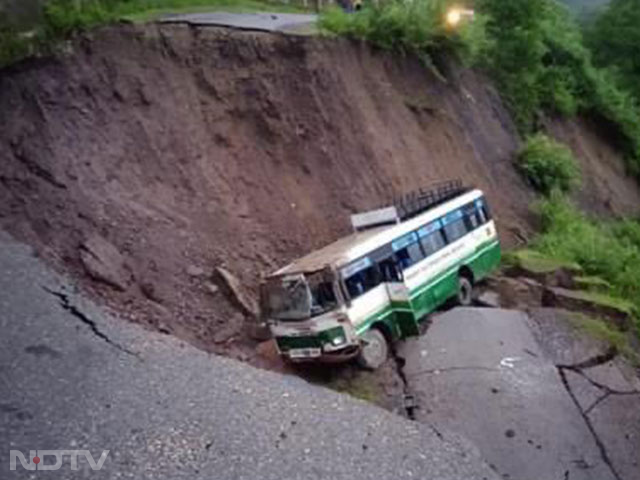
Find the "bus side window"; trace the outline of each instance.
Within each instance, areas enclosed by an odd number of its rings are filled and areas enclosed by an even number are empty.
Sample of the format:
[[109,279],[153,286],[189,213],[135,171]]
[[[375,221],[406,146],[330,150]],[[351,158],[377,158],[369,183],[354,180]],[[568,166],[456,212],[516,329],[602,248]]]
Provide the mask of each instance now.
[[487,223],[491,218],[491,214],[488,205],[483,197],[475,201],[475,205],[477,212],[482,224]]
[[478,209],[475,203],[467,204],[463,209],[466,226],[468,231],[472,231],[479,227],[483,224],[486,223],[483,219],[483,215],[481,209]]
[[437,220],[424,226],[417,231],[425,257],[428,257],[435,253],[446,245],[446,241],[442,229],[442,221]]
[[427,257],[435,253],[441,249],[446,245],[446,242],[443,235],[442,230],[438,229],[427,236],[421,238],[420,240],[424,251]]
[[418,241],[414,242],[406,247],[395,252],[398,263],[402,270],[405,270],[410,267],[424,258],[422,250]]
[[392,250],[398,264],[403,271],[423,259],[424,255],[418,241],[418,236],[416,232],[411,232],[395,240],[391,244]]
[[351,300],[352,299],[356,298],[375,287],[381,283],[381,277],[377,268],[375,265],[374,265],[352,275],[344,281]]
[[465,219],[462,210],[458,209],[450,213],[443,218],[442,221],[444,225],[444,232],[448,243],[452,243],[461,238],[468,233],[467,227],[465,223]]
[[402,277],[401,272],[393,257],[389,257],[379,262],[379,266],[382,276],[382,280],[389,283],[402,282]]

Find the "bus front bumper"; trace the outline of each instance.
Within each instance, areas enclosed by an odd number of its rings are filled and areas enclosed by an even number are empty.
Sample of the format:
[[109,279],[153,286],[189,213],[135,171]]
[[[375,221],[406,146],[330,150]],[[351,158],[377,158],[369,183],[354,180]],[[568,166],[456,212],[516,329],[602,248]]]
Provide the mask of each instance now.
[[360,343],[357,337],[349,336],[342,327],[335,327],[333,328],[315,333],[309,333],[305,335],[274,335],[278,350],[282,358],[289,362],[297,363],[306,362],[314,362],[337,363],[346,361],[356,356],[360,349]]
[[309,349],[293,349],[286,351],[280,351],[281,357],[286,361],[292,363],[308,363],[312,362],[323,363],[340,363],[348,361],[356,357],[360,350],[360,345],[347,345],[346,347],[330,352],[325,351],[321,348]]

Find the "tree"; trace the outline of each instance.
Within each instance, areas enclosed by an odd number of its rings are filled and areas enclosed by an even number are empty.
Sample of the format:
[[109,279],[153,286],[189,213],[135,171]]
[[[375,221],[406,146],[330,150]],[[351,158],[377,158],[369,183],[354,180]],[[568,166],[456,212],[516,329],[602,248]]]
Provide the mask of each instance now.
[[480,11],[487,15],[486,31],[489,41],[486,57],[506,98],[509,103],[521,130],[530,131],[534,128],[536,111],[541,103],[537,83],[542,74],[542,58],[545,52],[543,41],[543,33],[542,22],[547,4],[546,0],[480,0],[478,6]]
[[640,0],[613,0],[609,7],[596,18],[593,24],[587,31],[587,41],[594,53],[594,61],[599,65],[613,68],[623,86],[630,90],[640,101]]

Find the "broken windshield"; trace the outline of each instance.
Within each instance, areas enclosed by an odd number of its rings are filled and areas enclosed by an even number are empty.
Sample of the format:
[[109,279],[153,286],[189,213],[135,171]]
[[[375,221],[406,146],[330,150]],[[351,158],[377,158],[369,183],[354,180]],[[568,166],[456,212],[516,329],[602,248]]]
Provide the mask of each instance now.
[[302,275],[292,277],[287,277],[269,282],[266,286],[266,308],[270,317],[281,320],[298,320],[310,317],[311,305],[310,291]]
[[332,283],[323,278],[322,274],[314,274],[307,278],[303,275],[290,276],[270,281],[265,288],[265,294],[266,309],[270,317],[280,320],[302,320],[319,315],[336,308],[338,304]]
[[307,277],[308,284],[310,289],[311,297],[311,315],[314,316],[320,315],[338,307],[338,302],[335,293],[332,282],[327,280],[326,276],[322,273],[317,273]]

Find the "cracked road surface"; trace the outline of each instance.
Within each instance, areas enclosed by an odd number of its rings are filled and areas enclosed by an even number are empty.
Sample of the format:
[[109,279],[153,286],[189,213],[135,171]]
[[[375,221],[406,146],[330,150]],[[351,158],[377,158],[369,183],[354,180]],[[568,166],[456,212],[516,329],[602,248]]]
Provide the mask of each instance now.
[[[81,456],[78,471],[71,470],[68,457],[52,478],[79,479],[153,478],[158,479],[305,479],[316,478],[345,479],[428,478],[446,480],[498,478],[470,443],[445,431],[436,434],[430,427],[406,420],[367,403],[307,383],[299,378],[261,371],[232,360],[206,354],[170,336],[155,333],[113,318],[79,296],[65,280],[47,270],[26,248],[0,234],[0,478],[39,478],[47,473],[23,471],[19,461],[15,471],[10,471],[9,449],[19,450],[28,456],[31,449],[87,449],[97,460],[104,449],[110,451],[101,471],[92,471]],[[43,457],[41,465],[51,465],[55,457]]]
[[[640,449],[640,399],[636,377],[623,374],[616,364],[611,363],[611,356],[596,349],[586,340],[582,346],[575,332],[549,328],[550,322],[559,316],[556,312],[544,311],[546,332],[532,329],[532,321],[522,312],[493,309],[467,309],[452,310],[436,317],[426,335],[402,345],[397,354],[406,360],[404,371],[409,388],[418,396],[420,408],[415,411],[416,420],[439,430],[443,428],[454,430],[474,441],[487,461],[504,478],[523,480],[569,479],[576,480],[634,480],[640,477],[637,453]],[[571,350],[558,341],[558,331],[573,342]],[[615,395],[622,404],[604,409]],[[597,386],[591,380],[592,372],[598,372]]]

